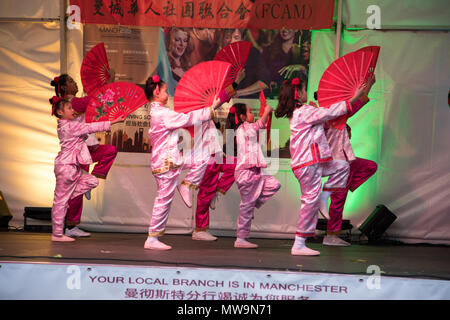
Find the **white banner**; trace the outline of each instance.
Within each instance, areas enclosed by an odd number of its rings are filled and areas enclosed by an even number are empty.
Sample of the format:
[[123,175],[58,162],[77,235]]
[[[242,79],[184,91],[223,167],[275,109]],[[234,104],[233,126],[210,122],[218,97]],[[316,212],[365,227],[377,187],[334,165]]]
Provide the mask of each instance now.
[[91,300],[261,300],[362,300],[381,299],[385,300],[408,299],[423,300],[434,299],[444,300],[450,299],[450,281],[417,279],[381,276],[378,266],[371,266],[367,269],[368,275],[349,275],[322,273],[288,272],[253,270],[190,268],[180,267],[113,266],[103,265],[86,265],[23,263],[0,262],[0,299],[19,300],[25,299],[40,300],[80,299]]

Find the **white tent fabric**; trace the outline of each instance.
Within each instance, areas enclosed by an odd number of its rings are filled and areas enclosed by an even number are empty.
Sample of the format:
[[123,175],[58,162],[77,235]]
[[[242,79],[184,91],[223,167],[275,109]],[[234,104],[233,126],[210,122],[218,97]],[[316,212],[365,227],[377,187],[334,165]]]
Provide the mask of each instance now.
[[2,148],[0,154],[0,187],[10,208],[13,212],[16,219],[22,219],[23,207],[28,205],[35,206],[51,206],[52,193],[51,189],[54,188],[53,159],[59,148],[57,139],[55,122],[50,115],[50,106],[48,100],[52,94],[49,84],[50,79],[59,72],[59,23],[0,23],[0,132]]
[[[437,29],[441,29],[448,30],[449,26],[450,6],[448,2],[437,0],[430,0],[426,1],[416,0],[398,1],[392,0],[388,1],[378,0],[343,0],[343,6],[342,19],[343,23],[346,27],[357,28],[365,28],[367,25],[367,20],[374,12],[380,12],[380,25],[381,29],[414,29],[418,30]],[[377,8],[371,7],[376,6]]]
[[[341,54],[368,45],[378,45],[382,47],[376,72],[377,82],[372,91],[370,104],[349,122],[353,130],[352,142],[356,155],[378,162],[378,172],[354,193],[349,195],[344,218],[350,218],[353,225],[361,224],[379,202],[384,204],[399,217],[388,230],[389,237],[411,242],[450,243],[450,189],[449,112],[447,97],[450,82],[449,33],[432,31],[422,32],[361,30],[343,32]],[[53,95],[49,82],[60,70],[59,23],[0,22],[0,135],[2,143],[0,154],[0,187],[14,215],[13,225],[21,225],[24,206],[51,206],[54,186],[53,160],[59,149],[56,133],[56,120],[50,116],[50,107],[47,100]],[[148,225],[156,189],[149,167],[149,155],[120,153],[106,181],[102,181],[89,202],[85,201],[82,225],[91,230],[146,232]],[[283,186],[279,193],[261,209],[256,211],[252,226],[253,235],[293,237],[300,207],[298,183],[290,170],[275,173]],[[311,97],[317,86],[321,75],[334,57],[335,35],[334,31],[314,31],[313,36],[311,68],[308,93]],[[211,228],[223,233],[234,234],[240,195],[234,185],[211,214]],[[17,8],[12,9],[11,1],[1,1],[0,10],[2,17],[38,17],[57,18],[59,10],[48,1],[29,1],[32,5],[21,11]],[[80,85],[79,70],[82,58],[82,30],[67,31],[68,71]],[[168,224],[169,230],[188,233],[193,224],[192,215],[177,195],[173,204]],[[344,1],[344,20],[347,26],[364,25],[365,7],[353,1]],[[410,15],[400,25],[413,27],[422,26],[416,18]],[[401,10],[397,1],[379,1],[384,9],[387,2],[391,4],[390,10]],[[442,24],[440,7],[435,3],[434,10],[438,21],[435,26]],[[434,18],[430,13],[423,25],[430,27]],[[418,7],[428,10],[428,3],[415,1]],[[386,19],[393,13],[382,13]]]
[[46,19],[57,19],[59,16],[59,12],[61,0],[27,0],[18,2],[14,0],[2,0],[0,4],[0,18],[17,18],[21,19],[23,18]]

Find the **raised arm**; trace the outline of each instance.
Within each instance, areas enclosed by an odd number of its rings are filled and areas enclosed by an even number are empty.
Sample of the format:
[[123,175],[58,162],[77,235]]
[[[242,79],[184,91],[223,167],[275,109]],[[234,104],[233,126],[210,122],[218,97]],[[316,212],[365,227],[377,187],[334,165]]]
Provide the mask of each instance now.
[[303,122],[313,125],[323,123],[343,115],[351,112],[351,107],[349,101],[342,101],[332,105],[328,108],[317,108],[310,106],[304,106],[301,108],[309,108],[307,112],[303,112],[300,116]]
[[269,115],[272,111],[272,107],[269,105],[267,105],[264,110],[264,112],[262,116],[261,115],[261,120],[264,125],[266,125]]
[[192,126],[199,123],[206,121],[214,117],[214,111],[213,106],[209,108],[203,108],[198,110],[192,111],[186,114],[176,112],[172,110],[168,109],[164,117],[164,126],[168,129],[172,130],[180,128]]
[[112,124],[113,124],[125,121],[126,116],[122,115],[121,116],[114,120],[110,121],[106,121],[87,123],[75,121],[71,121],[70,126],[71,131],[72,131],[75,136],[80,136],[86,134],[105,131],[109,131]]

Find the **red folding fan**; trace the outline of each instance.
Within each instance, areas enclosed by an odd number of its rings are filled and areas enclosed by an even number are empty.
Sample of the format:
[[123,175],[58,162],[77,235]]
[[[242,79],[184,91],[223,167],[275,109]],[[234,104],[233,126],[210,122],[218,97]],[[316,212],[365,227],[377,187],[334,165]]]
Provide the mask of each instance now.
[[[263,90],[261,83],[260,84],[260,94],[259,98],[260,102],[260,109],[259,113],[260,119],[264,113],[265,107],[266,109],[267,104]],[[268,117],[268,119],[266,125],[266,144],[268,144],[270,139],[270,132],[272,120],[272,112],[271,112]]]
[[109,82],[110,78],[109,70],[110,69],[103,41],[92,48],[86,55],[83,60],[80,73],[81,73],[81,79],[83,86],[84,90],[88,95],[92,95],[98,89]]
[[116,82],[105,85],[96,91],[89,103],[85,114],[86,122],[91,122],[113,120],[117,118],[121,115],[128,115],[148,102],[146,98],[144,90],[135,84],[126,82]]
[[[199,109],[212,106],[214,99],[220,92],[231,68],[231,64],[223,61],[206,61],[196,65],[187,71],[179,81],[175,90],[174,99],[174,110],[178,112],[188,113],[188,112]],[[193,128],[188,128],[189,131],[193,137]]]
[[[322,107],[328,108],[333,104],[342,101],[347,101],[351,99],[356,91],[366,80],[369,69],[372,62],[373,52],[362,50],[349,53],[335,60],[325,71],[321,78],[317,92],[319,106]],[[341,116],[330,123],[338,129],[341,130],[345,127],[347,116]]]
[[363,51],[370,52],[373,54],[372,58],[367,75],[365,81],[366,81],[374,74],[379,54],[380,48],[380,46],[368,46],[357,50],[359,51]]
[[252,43],[248,41],[238,41],[229,44],[219,51],[214,58],[214,60],[229,62],[232,66],[231,70],[224,84],[225,87],[232,84],[236,78],[237,74],[240,69],[245,67],[250,51],[252,47]]

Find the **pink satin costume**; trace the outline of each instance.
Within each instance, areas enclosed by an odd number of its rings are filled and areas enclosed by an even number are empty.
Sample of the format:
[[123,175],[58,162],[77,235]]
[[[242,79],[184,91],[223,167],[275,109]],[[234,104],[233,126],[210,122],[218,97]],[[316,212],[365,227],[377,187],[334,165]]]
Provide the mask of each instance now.
[[[327,224],[327,234],[332,235],[336,235],[340,233],[342,224],[343,215],[343,211],[348,192],[348,190],[353,191],[370,178],[377,171],[377,164],[373,161],[355,157],[350,141],[349,133],[347,128],[340,130],[328,124],[324,126],[326,136],[329,144],[333,159],[344,160],[348,162],[350,166],[348,181],[345,190],[341,192],[333,192],[330,197],[331,201],[329,212],[330,219]],[[364,96],[352,105],[352,111],[349,115],[350,118],[365,105],[369,100],[367,96]]]
[[248,238],[250,233],[251,223],[254,213],[254,208],[259,208],[277,192],[281,186],[278,180],[274,176],[264,174],[261,169],[267,167],[261,148],[258,142],[259,130],[266,128],[260,119],[254,123],[245,122],[239,126],[236,132],[237,156],[237,161],[235,171],[235,180],[240,192],[241,198],[239,209],[239,215],[237,221],[237,237],[243,239]]
[[56,178],[56,184],[53,203],[52,214],[52,231],[54,236],[61,237],[64,231],[64,222],[67,210],[69,200],[81,195],[94,188],[98,185],[98,179],[94,176],[89,174],[80,167],[83,165],[88,165],[93,162],[83,136],[84,135],[95,132],[106,131],[110,129],[110,121],[92,123],[88,124],[79,122],[59,119],[57,128],[58,136],[60,140],[61,150],[55,159],[55,166],[54,170]]
[[[205,128],[202,139],[205,148],[209,150],[210,156],[203,178],[199,186],[197,197],[197,202],[195,218],[196,227],[196,231],[204,231],[209,229],[209,208],[211,201],[216,193],[219,192],[224,195],[231,187],[235,180],[234,175],[236,164],[236,157],[228,156],[223,153],[222,148],[218,142],[217,131],[214,122],[211,120],[202,124],[207,128]],[[229,102],[236,93],[232,84],[220,92],[219,97],[222,103]]]
[[203,161],[198,162],[194,161],[188,164],[184,162],[183,156],[178,148],[179,133],[178,128],[187,127],[197,125],[212,118],[214,114],[214,110],[210,108],[205,108],[185,114],[176,112],[157,102],[153,102],[150,106],[150,128],[148,133],[150,142],[152,146],[151,161],[151,168],[157,184],[157,195],[155,199],[149,229],[149,236],[154,237],[163,235],[167,221],[170,208],[178,183],[178,177],[182,169],[190,169],[184,181],[195,188],[201,182],[207,163]]
[[347,162],[342,160],[333,160],[329,146],[324,132],[323,123],[342,115],[351,112],[351,105],[347,102],[341,102],[333,105],[328,108],[318,108],[308,105],[304,105],[294,110],[293,115],[289,120],[291,133],[290,140],[291,167],[300,184],[301,192],[301,205],[296,234],[302,237],[310,237],[314,236],[318,217],[318,199],[322,188],[321,179],[324,175],[330,177],[323,187],[323,191],[344,191],[348,178],[349,166]]
[[[94,134],[89,134],[84,136],[87,145],[92,159],[92,163],[96,163],[91,173],[91,174],[99,178],[106,179],[109,171],[117,155],[117,150],[115,146],[109,145],[100,145],[97,140]],[[75,226],[80,223],[81,219],[83,204],[83,194],[70,200],[69,201],[69,207],[66,216],[66,225],[71,226]],[[80,98],[74,97],[71,99],[73,109],[78,113],[84,113],[91,98],[90,96]],[[85,123],[84,114],[77,118],[78,121]],[[89,165],[82,165],[81,168],[89,173]]]

